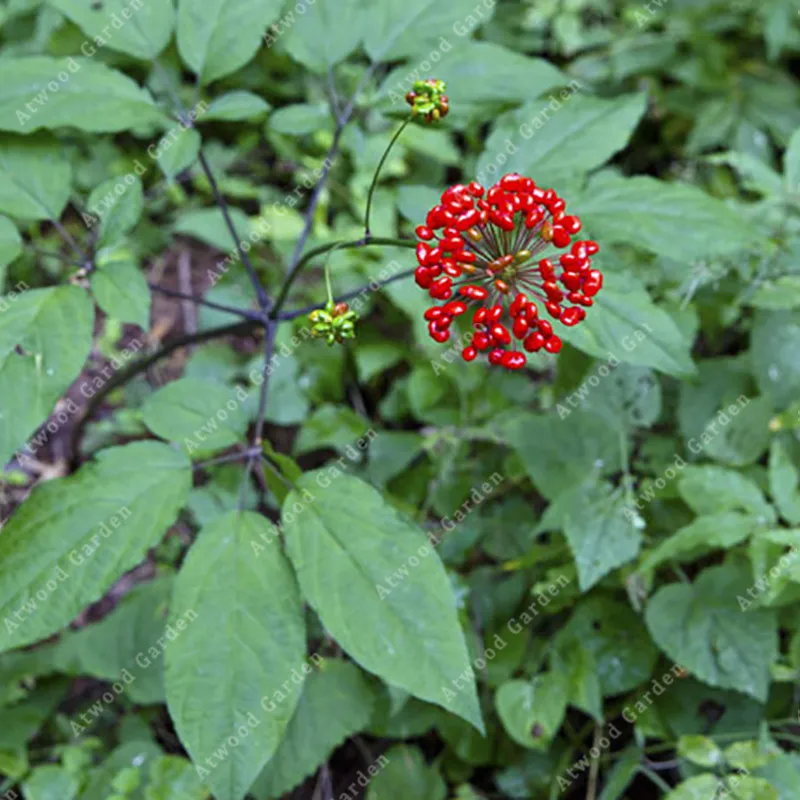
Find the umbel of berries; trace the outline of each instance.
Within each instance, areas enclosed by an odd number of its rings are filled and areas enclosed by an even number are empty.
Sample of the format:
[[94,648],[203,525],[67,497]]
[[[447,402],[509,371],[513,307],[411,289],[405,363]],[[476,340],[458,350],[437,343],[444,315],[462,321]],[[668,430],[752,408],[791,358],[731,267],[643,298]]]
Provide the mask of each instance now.
[[355,338],[355,324],[358,319],[357,313],[349,308],[347,304],[343,302],[336,303],[330,299],[324,308],[315,310],[309,314],[309,320],[312,324],[311,331],[313,338],[325,338],[329,346],[342,342],[346,339]]
[[406,95],[406,100],[412,109],[412,116],[421,116],[429,123],[436,121],[445,117],[449,111],[449,100],[445,93],[446,85],[444,81],[433,79],[415,81],[411,90]]
[[566,203],[553,189],[538,187],[531,178],[514,173],[506,175],[487,190],[477,182],[449,187],[428,214],[425,225],[418,226],[416,283],[439,302],[424,312],[431,338],[442,343],[449,340],[454,318],[470,312],[473,331],[470,343],[461,353],[465,361],[473,361],[480,352],[487,352],[489,363],[513,370],[526,366],[526,353],[542,350],[556,354],[563,344],[553,328],[558,325],[573,326],[582,322],[604,280],[600,271],[592,268],[591,257],[600,250],[596,241],[572,239],[582,229],[579,217],[566,214]]

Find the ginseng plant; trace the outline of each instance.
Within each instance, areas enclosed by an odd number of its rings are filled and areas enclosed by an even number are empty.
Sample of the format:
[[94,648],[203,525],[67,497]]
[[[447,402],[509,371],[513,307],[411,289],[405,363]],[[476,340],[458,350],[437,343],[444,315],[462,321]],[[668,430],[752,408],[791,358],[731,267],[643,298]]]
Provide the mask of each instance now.
[[[347,249],[399,247],[415,250],[416,265],[369,285],[374,290],[394,281],[411,279],[436,302],[423,313],[431,337],[440,344],[455,340],[465,363],[485,354],[488,365],[520,371],[531,352],[559,353],[559,328],[581,324],[602,285],[602,274],[590,264],[598,243],[576,238],[582,223],[553,188],[537,186],[533,178],[509,172],[488,188],[474,181],[448,187],[409,238],[384,237],[372,230],[371,213],[379,176],[394,143],[417,124],[440,125],[450,109],[443,82],[421,79],[405,97],[411,107],[378,164],[366,200],[363,236],[307,248],[315,212],[360,90],[338,115],[330,151],[305,209],[303,225],[278,289],[267,286],[239,234],[206,152],[200,146],[198,160],[251,285],[255,307],[235,307],[150,282],[151,291],[237,317],[237,321],[175,337],[108,376],[92,396],[72,434],[72,474],[37,486],[4,528],[0,543],[2,569],[0,651],[24,647],[61,631],[157,545],[187,503],[193,482],[220,464],[244,463],[236,506],[205,522],[168,591],[167,640],[136,665],[146,669],[163,655],[167,703],[179,738],[192,758],[198,778],[224,800],[240,800],[256,780],[270,782],[269,764],[291,746],[291,721],[299,709],[303,683],[354,680],[364,692],[373,691],[342,653],[389,685],[455,713],[482,732],[484,724],[474,676],[445,568],[423,532],[374,488],[339,465],[306,471],[264,437],[279,327],[305,317],[309,334],[333,346],[346,345],[357,335],[358,315],[347,303],[363,289],[336,294],[331,255]],[[101,296],[110,256],[104,242],[107,219],[82,242],[56,222],[75,269],[70,286],[26,291],[7,313],[2,341],[22,380],[29,373],[51,375],[66,346],[88,349],[94,319],[86,288]],[[99,450],[92,461],[82,463],[82,436],[113,393],[175,351],[224,337],[258,342],[264,360],[253,378],[256,400],[241,385],[231,390],[189,377],[166,385],[145,402],[145,422],[164,442],[141,440]],[[326,303],[287,309],[296,281],[314,266],[324,266]],[[327,632],[309,652],[304,602],[315,611]],[[383,578],[408,560],[414,573],[387,591]],[[25,393],[4,408],[5,421],[24,420]],[[195,131],[194,117],[180,105],[173,112],[184,130]],[[254,418],[247,446],[229,430]],[[268,490],[282,510],[280,523],[269,518]],[[73,735],[82,736],[88,725],[85,715],[70,720]],[[29,450],[19,449],[16,463],[23,467]],[[250,503],[254,485],[260,496]]]

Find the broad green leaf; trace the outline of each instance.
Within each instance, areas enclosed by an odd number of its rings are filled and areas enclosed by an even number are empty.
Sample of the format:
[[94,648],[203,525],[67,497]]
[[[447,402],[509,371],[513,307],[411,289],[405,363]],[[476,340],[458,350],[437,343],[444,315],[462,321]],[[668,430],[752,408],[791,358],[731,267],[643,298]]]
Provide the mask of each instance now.
[[332,466],[305,475],[284,503],[282,516],[288,553],[296,570],[303,594],[339,645],[360,664],[390,684],[443,707],[482,729],[482,720],[475,690],[475,683],[449,580],[437,553],[419,528],[385,501],[374,488]]
[[749,305],[766,310],[787,310],[800,307],[800,275],[784,275],[772,280],[766,280],[759,284],[754,294],[747,301]]
[[[476,166],[477,180],[493,184],[503,173],[514,172],[534,176],[538,185],[556,184],[560,176],[587,172],[602,165],[626,145],[646,109],[646,96],[641,94],[620,96],[609,100],[582,95],[579,83],[575,82],[570,88],[553,92],[549,97],[528,103],[519,109],[502,116],[495,125]],[[500,154],[509,156],[500,167],[497,162]]]
[[641,619],[634,613],[630,606],[607,595],[591,595],[576,607],[568,623],[560,630],[556,641],[565,661],[573,657],[576,649],[588,651],[593,657],[603,696],[617,695],[632,690],[641,684],[651,675],[658,654]]
[[447,786],[436,764],[428,765],[422,752],[418,747],[401,744],[393,747],[375,759],[356,779],[357,786],[369,782],[365,800],[399,800],[409,798],[416,800],[444,800],[447,796]]
[[[173,228],[175,233],[190,236],[223,252],[234,252],[237,244],[232,237],[220,210],[216,208],[206,208],[187,211],[180,216]],[[251,231],[251,223],[246,214],[237,208],[232,208],[228,210],[234,227],[242,242],[246,240]]]
[[53,288],[28,290],[7,301],[8,307],[0,315],[0,395],[3,399],[0,411],[0,463],[6,464],[17,450],[21,460],[27,457],[35,457],[40,445],[35,441],[25,442],[47,418],[56,403],[79,373],[90,351],[94,318],[92,305],[87,293],[78,287],[63,286]]
[[251,92],[242,90],[235,90],[217,97],[210,103],[207,111],[201,117],[202,121],[218,120],[223,121],[237,121],[251,119],[261,116],[270,109],[270,105],[261,97]]
[[545,750],[561,726],[566,711],[567,697],[564,676],[555,672],[540,674],[531,681],[515,680],[505,683],[498,689],[495,699],[497,711],[504,728],[515,742],[527,748]]
[[282,42],[294,60],[316,73],[326,73],[328,69],[342,61],[358,46],[371,10],[366,9],[360,0],[315,0],[306,4],[306,11],[302,20],[288,29]]
[[770,523],[775,520],[774,511],[766,501],[763,494],[757,485],[740,472],[722,467],[709,466],[685,466],[678,480],[678,488],[680,495],[696,514],[715,514],[728,511],[740,510],[751,515],[762,524]]
[[265,124],[265,130],[290,135],[302,135],[312,133],[331,124],[331,113],[327,105],[323,103],[314,104],[306,103],[300,103],[285,106],[272,113]]
[[758,461],[767,448],[771,437],[770,424],[774,414],[774,404],[769,396],[754,397],[741,397],[734,403],[720,409],[713,419],[709,421],[699,437],[688,442],[690,451],[732,466],[745,466]]
[[169,119],[154,103],[149,93],[124,74],[108,67],[96,60],[80,57],[57,59],[41,56],[3,60],[3,80],[0,86],[0,130],[29,134],[41,128],[71,127],[90,132],[104,132],[127,131],[133,127],[149,124],[164,125]]
[[613,487],[609,483],[592,480],[576,485],[557,497],[547,511],[538,530],[563,530],[576,563],[581,591],[587,591],[612,570],[634,559],[639,551],[642,535],[622,489]]
[[210,796],[207,790],[202,786],[194,766],[186,759],[176,756],[164,756],[154,760],[150,765],[147,785],[144,800],[205,800]]
[[168,607],[172,589],[172,578],[158,578],[133,588],[121,601],[114,611],[99,622],[63,635],[58,644],[56,659],[63,670],[70,674],[89,675],[112,683],[118,682],[123,685],[125,693],[137,704],[147,705],[165,702],[163,648],[158,647],[158,640],[164,637],[171,643],[180,632],[173,628],[166,629]]
[[582,196],[572,204],[593,237],[604,243],[622,243],[635,245],[658,254],[668,254],[671,258],[693,262],[707,256],[728,254],[751,246],[759,241],[758,232],[735,210],[693,186],[681,183],[668,183],[644,176],[626,178],[610,175],[600,175],[591,182]]
[[720,798],[729,797],[736,800],[783,800],[776,789],[765,780],[740,773],[730,773],[724,780],[713,775],[708,774],[698,775],[687,780],[666,795],[663,800],[713,800]]
[[618,361],[652,368],[676,377],[688,377],[696,371],[690,354],[691,344],[668,313],[655,305],[641,284],[629,278],[607,273],[604,287],[595,299],[595,303],[580,326],[561,329],[559,333],[565,341],[592,356],[613,362]]
[[201,531],[177,577],[170,614],[170,625],[193,614],[200,624],[190,624],[166,650],[166,682],[169,711],[181,739],[198,769],[198,774],[220,800],[242,800],[258,774],[276,750],[298,702],[305,677],[312,670],[305,661],[306,641],[303,611],[294,575],[277,542],[266,546],[255,558],[251,544],[269,534],[272,527],[259,513],[234,511],[222,516]]
[[140,768],[145,771],[151,763],[162,756],[160,748],[149,741],[131,741],[121,745],[114,750],[99,767],[91,772],[88,784],[83,790],[80,796],[80,800],[107,800],[109,792],[109,786],[119,772],[129,768]]
[[725,784],[714,775],[706,774],[697,775],[685,781],[666,795],[664,800],[707,800],[716,796],[725,789]]
[[788,453],[786,448],[780,440],[776,438],[771,446],[769,458],[769,472],[770,492],[781,516],[794,526],[800,524],[800,471],[794,465]]
[[99,246],[115,244],[136,225],[143,211],[144,201],[142,184],[139,176],[131,172],[123,176],[109,179],[96,187],[89,196],[86,207],[87,215],[91,215],[94,224],[100,224]]
[[182,443],[190,454],[213,451],[241,442],[248,425],[240,397],[242,391],[210,381],[192,378],[181,378],[158,390],[147,399],[142,409],[144,423],[157,435],[168,440]]
[[139,442],[98,452],[96,459],[71,476],[39,485],[6,525],[0,538],[0,558],[6,577],[0,588],[0,613],[5,621],[0,631],[0,651],[29,644],[58,632],[89,604],[97,601],[122,574],[136,565],[159,542],[185,502],[191,485],[191,467],[184,454],[156,442]]
[[710,738],[700,735],[682,735],[678,741],[678,755],[700,766],[713,768],[724,763],[723,753],[717,744]]
[[662,542],[644,558],[638,570],[643,572],[652,570],[667,561],[685,562],[696,558],[715,549],[726,550],[745,540],[759,529],[759,518],[736,511],[722,511],[699,517],[691,523],[681,528]]
[[[474,10],[478,7],[470,0],[454,0],[448,3],[442,3],[435,0],[385,0],[370,6],[364,22],[364,48],[373,61],[393,61],[408,55],[427,55],[430,47],[438,44],[444,56],[440,61],[446,61],[454,47],[450,33],[454,31],[458,37],[464,37],[474,28],[490,20],[494,10],[492,4],[480,6],[479,13]],[[456,50],[464,48],[468,42],[464,39],[456,39]],[[428,73],[415,76],[412,80],[429,78]],[[440,70],[442,62],[435,67]],[[410,84],[404,91],[411,89]]]
[[0,216],[0,291],[3,287],[3,282],[2,277],[4,273],[4,268],[18,257],[22,251],[22,239],[14,223],[6,217]]
[[36,767],[23,783],[23,789],[28,800],[74,800],[77,796],[80,786],[77,777],[62,767],[49,764]]
[[205,0],[201,5],[192,0],[178,0],[177,45],[182,59],[200,79],[204,85],[234,72],[251,60],[261,45],[269,23],[276,19],[283,5],[282,0]]
[[0,135],[0,210],[12,217],[24,220],[59,219],[67,203],[71,189],[72,171],[61,147],[48,137],[42,136],[28,138]]
[[144,274],[137,264],[133,253],[128,248],[124,247],[106,247],[97,252],[95,262],[96,268],[92,273],[90,279],[92,291],[99,306],[113,319],[138,325],[145,330],[149,329],[150,317],[151,295]]
[[82,48],[83,55],[92,56],[96,50],[104,47],[126,53],[142,60],[151,61],[159,55],[171,39],[175,14],[172,0],[141,0],[137,3],[130,0],[103,0],[100,4],[88,3],[83,0],[48,0],[49,4],[59,10],[91,37],[91,41]]
[[[28,695],[20,702],[3,708],[3,725],[0,731],[0,750],[13,750],[26,745],[38,735],[48,719],[53,714],[64,699],[66,686],[61,680],[40,685],[38,689]],[[26,680],[31,678],[27,675]]]
[[777,619],[773,611],[751,609],[745,613],[740,609],[737,596],[746,596],[751,582],[749,571],[726,565],[703,570],[693,584],[675,583],[662,587],[650,600],[646,609],[645,619],[653,639],[664,653],[704,683],[745,693],[762,702],[766,701],[770,680],[770,668],[778,653]]
[[[250,791],[259,800],[268,800],[282,797],[315,771],[343,741],[367,727],[371,717],[377,694],[355,665],[341,660],[328,660],[322,668],[307,679],[300,700],[279,747]],[[322,718],[326,724],[319,724]]]
[[784,188],[787,193],[795,194],[800,193],[800,128],[798,128],[791,137],[784,156]]
[[[435,68],[435,76],[447,82],[447,92],[451,105],[461,115],[485,104],[519,103],[528,101],[532,94],[542,94],[555,87],[568,85],[569,79],[548,61],[523,55],[493,43],[464,41],[454,44],[451,50],[442,50],[444,54]],[[427,77],[417,65],[414,70],[402,65],[389,74],[380,91],[387,96],[392,108],[406,109],[404,98],[415,80]],[[433,2],[435,6],[447,13],[452,13],[453,6]],[[402,13],[403,25],[408,24],[408,10]],[[410,27],[407,33],[414,35]]]
[[752,361],[753,373],[762,392],[771,396],[780,408],[784,408],[800,396],[800,360],[796,357],[800,347],[800,311],[790,311],[758,312],[752,329],[750,354]]
[[502,441],[517,451],[527,471],[539,492],[551,500],[588,478],[593,473],[598,475],[611,474],[621,468],[619,433],[611,428],[604,419],[588,411],[577,411],[563,415],[519,413],[497,423],[497,432]]
[[180,129],[168,148],[160,148],[157,160],[159,166],[166,177],[171,179],[194,164],[197,158],[202,142],[200,134],[195,128],[185,128]]
[[325,447],[343,448],[354,443],[366,434],[370,429],[368,420],[349,408],[330,404],[324,404],[316,409],[305,421],[295,442],[295,453],[301,454]]

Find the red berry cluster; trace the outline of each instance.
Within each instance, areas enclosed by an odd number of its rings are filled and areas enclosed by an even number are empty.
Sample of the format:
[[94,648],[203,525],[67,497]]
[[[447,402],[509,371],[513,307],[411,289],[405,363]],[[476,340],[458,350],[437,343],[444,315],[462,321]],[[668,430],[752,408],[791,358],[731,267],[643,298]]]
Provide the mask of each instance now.
[[[514,173],[506,175],[486,191],[478,182],[453,186],[444,191],[440,202],[429,211],[425,224],[415,228],[418,237],[416,283],[444,305],[434,305],[425,312],[431,337],[438,342],[448,342],[453,319],[467,312],[470,302],[478,306],[472,317],[474,332],[471,342],[461,353],[465,361],[474,361],[479,351],[488,351],[488,362],[514,370],[525,366],[527,359],[523,351],[558,353],[562,345],[549,320],[541,318],[537,299],[550,317],[568,327],[581,323],[603,283],[602,272],[591,268],[591,258],[600,248],[595,241],[572,241],[582,226],[579,217],[565,214],[565,201],[551,189],[538,188],[532,179]],[[540,255],[549,246],[568,250],[559,256],[560,273],[551,259]]]

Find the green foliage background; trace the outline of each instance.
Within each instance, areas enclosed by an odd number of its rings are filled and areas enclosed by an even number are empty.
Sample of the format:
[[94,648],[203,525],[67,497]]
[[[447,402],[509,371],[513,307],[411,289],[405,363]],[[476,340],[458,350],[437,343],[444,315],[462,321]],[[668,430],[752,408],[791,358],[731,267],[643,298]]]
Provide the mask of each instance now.
[[[792,0],[498,0],[97,0],[4,0],[0,8],[0,443],[4,524],[0,536],[0,797],[6,800],[172,800],[366,797],[370,800],[517,798],[796,800],[800,793],[800,625],[800,114],[798,9]],[[407,240],[446,185],[479,178],[488,184],[510,170],[555,187],[597,242],[606,283],[585,323],[568,331],[559,357],[536,354],[523,374],[491,370],[429,340],[422,317],[427,298],[404,273],[415,265]],[[377,245],[359,246],[374,171],[407,108],[402,97],[416,78],[445,79],[452,113],[439,125],[410,125],[383,166],[371,213]],[[357,341],[333,348],[309,338],[306,310],[325,303],[325,258],[335,287],[360,314]],[[252,277],[278,302],[264,334]],[[230,226],[214,200],[217,188],[229,207]]]

